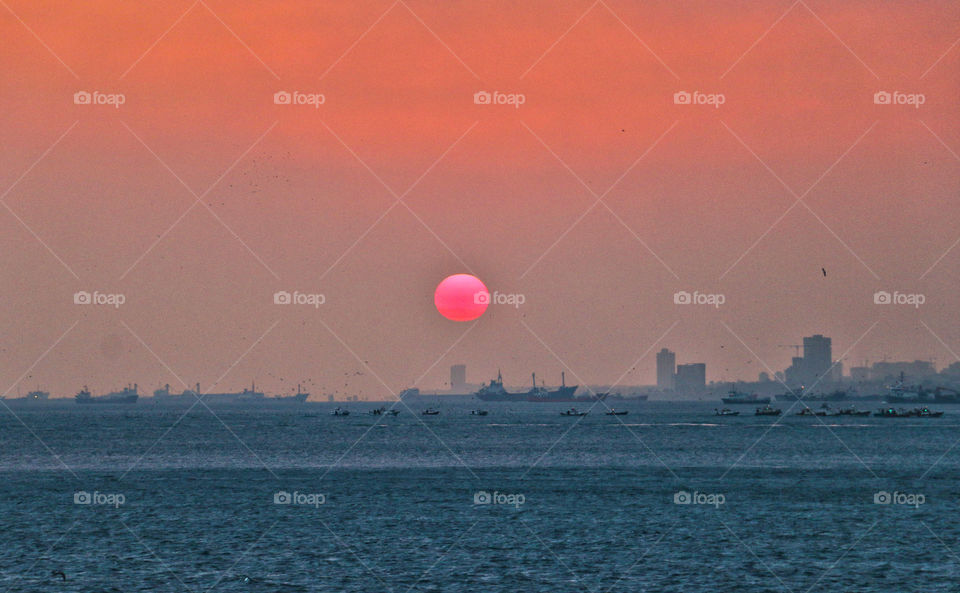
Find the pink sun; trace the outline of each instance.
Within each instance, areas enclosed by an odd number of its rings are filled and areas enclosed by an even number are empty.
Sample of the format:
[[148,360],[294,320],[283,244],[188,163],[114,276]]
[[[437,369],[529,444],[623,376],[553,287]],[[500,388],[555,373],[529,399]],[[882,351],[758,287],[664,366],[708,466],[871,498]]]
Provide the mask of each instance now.
[[471,321],[480,317],[486,311],[489,301],[489,293],[482,281],[470,274],[456,274],[447,277],[437,285],[434,297],[436,307],[440,314],[453,321]]

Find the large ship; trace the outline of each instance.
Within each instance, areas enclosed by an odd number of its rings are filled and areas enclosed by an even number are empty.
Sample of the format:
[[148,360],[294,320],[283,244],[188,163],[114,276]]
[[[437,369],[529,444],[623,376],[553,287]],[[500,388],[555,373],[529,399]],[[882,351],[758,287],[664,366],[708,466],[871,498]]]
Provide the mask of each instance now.
[[894,385],[888,387],[888,392],[882,399],[888,403],[918,403],[933,400],[933,396],[920,385],[914,386],[908,386],[905,382],[905,375],[901,371],[899,379]]
[[721,398],[724,404],[769,404],[771,400],[770,396],[761,396],[757,394],[750,394],[743,392],[739,392],[734,389],[731,389],[727,396]]
[[135,383],[132,387],[128,386],[117,392],[113,392],[100,396],[92,396],[86,385],[81,391],[76,394],[75,399],[76,403],[81,404],[135,404],[138,399],[137,386]]
[[6,403],[40,403],[49,401],[49,392],[44,391],[37,389],[26,394],[26,396],[13,398],[1,398]]
[[956,389],[945,387],[937,387],[934,391],[934,401],[941,403],[960,403],[960,392]]
[[802,387],[776,396],[776,401],[781,401],[790,402],[800,400],[812,402],[844,401],[850,399],[859,399],[845,390],[835,390],[829,393],[805,393]]
[[309,392],[305,392],[301,391],[301,387],[298,383],[296,393],[287,396],[277,395],[267,399],[271,402],[286,403],[302,403],[306,401],[310,395]]
[[960,403],[960,393],[955,389],[941,386],[932,390],[926,389],[921,385],[910,386],[906,385],[904,373],[901,373],[898,381],[894,385],[887,387],[888,393],[883,396],[883,400],[888,403],[927,403],[931,402],[944,403]]
[[553,391],[536,384],[535,372],[532,376],[533,384],[530,390],[523,392],[510,392],[504,387],[502,375],[498,370],[498,376],[487,384],[482,385],[480,389],[473,394],[479,399],[485,401],[510,401],[517,402],[522,401],[539,403],[560,402],[586,402],[599,400],[607,397],[606,393],[579,397],[574,395],[578,386],[565,386],[565,376],[562,372],[561,386]]
[[171,393],[169,383],[160,389],[155,390],[153,395],[156,402],[161,403],[177,403],[184,402],[189,404],[199,399],[206,403],[223,404],[252,404],[289,403],[301,403],[307,400],[309,393],[301,391],[300,385],[297,386],[297,393],[287,396],[267,397],[264,392],[257,391],[253,383],[250,388],[246,388],[239,392],[205,393],[201,392],[199,382],[194,390],[187,389],[179,393]]

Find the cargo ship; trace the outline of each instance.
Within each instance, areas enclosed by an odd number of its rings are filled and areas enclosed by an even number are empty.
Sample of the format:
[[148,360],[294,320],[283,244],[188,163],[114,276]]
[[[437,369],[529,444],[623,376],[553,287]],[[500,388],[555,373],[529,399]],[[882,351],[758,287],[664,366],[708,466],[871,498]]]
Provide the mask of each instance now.
[[934,402],[939,403],[960,403],[960,393],[955,389],[941,386],[931,390],[925,389],[922,385],[908,386],[905,381],[905,374],[901,373],[898,381],[893,385],[887,388],[888,393],[882,397],[886,403],[906,403],[910,404]]
[[735,389],[731,389],[727,396],[721,398],[724,404],[769,404],[771,400],[770,396],[760,396],[757,394],[750,394],[736,391]]
[[7,398],[2,398],[5,403],[40,403],[49,401],[49,392],[43,391],[38,389],[27,393],[25,397]]
[[155,390],[153,396],[156,403],[194,403],[198,398],[207,403],[220,404],[260,404],[283,403],[301,403],[306,401],[310,394],[302,391],[300,385],[297,386],[297,393],[289,396],[281,396],[267,397],[264,392],[257,391],[253,383],[250,388],[246,388],[239,392],[205,393],[201,392],[199,382],[194,390],[187,389],[179,393],[171,393],[169,383],[160,389]]
[[502,374],[499,370],[497,378],[484,385],[472,395],[483,401],[501,401],[542,403],[561,402],[590,402],[604,399],[609,395],[605,393],[585,396],[575,396],[577,386],[565,386],[565,373],[561,373],[561,386],[553,390],[537,386],[535,373],[532,374],[533,385],[530,390],[523,392],[510,392],[504,387]]
[[805,393],[802,387],[782,394],[775,395],[777,401],[791,402],[799,400],[814,402],[843,401],[850,399],[858,399],[844,390],[835,390],[829,393]]
[[85,385],[82,390],[76,394],[75,399],[77,404],[134,404],[138,401],[137,383],[132,386],[128,386],[117,392],[113,392],[100,396],[93,396]]

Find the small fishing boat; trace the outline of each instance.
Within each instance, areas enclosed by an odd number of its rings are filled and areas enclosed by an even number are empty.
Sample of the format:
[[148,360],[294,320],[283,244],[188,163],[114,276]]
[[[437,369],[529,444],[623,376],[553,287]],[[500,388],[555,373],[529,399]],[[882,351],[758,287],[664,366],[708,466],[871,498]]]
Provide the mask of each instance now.
[[904,418],[913,417],[934,418],[943,416],[944,411],[933,411],[926,407],[909,410],[901,408],[896,409],[892,408],[882,408],[877,412],[873,414],[877,417],[887,417]]
[[487,410],[479,409],[474,409],[476,410],[471,410],[470,414],[473,415],[480,416],[484,416],[488,415],[488,411]]
[[756,408],[755,415],[758,416],[779,416],[782,412],[780,409],[774,408],[768,404],[761,408]]
[[349,410],[343,409],[339,407],[338,407],[332,411],[330,415],[337,416],[349,416],[350,413]]
[[624,416],[628,414],[628,411],[624,410],[618,410],[611,408],[610,410],[605,413],[605,415],[610,416]]
[[432,408],[428,408],[421,412],[421,415],[428,416],[432,416],[439,415],[440,411]]
[[727,408],[724,408],[720,410],[715,410],[715,416],[737,416],[741,413],[738,411],[734,411]]
[[890,408],[883,408],[874,413],[874,417],[907,417],[912,416],[912,413],[905,410],[901,408],[900,409]]
[[846,408],[840,408],[834,411],[830,416],[853,416],[862,417],[870,415],[870,411],[866,410],[859,410],[854,406],[852,405]]
[[575,417],[580,417],[585,416],[589,413],[585,411],[583,412],[578,411],[576,408],[571,408],[568,410],[560,412],[560,416]]

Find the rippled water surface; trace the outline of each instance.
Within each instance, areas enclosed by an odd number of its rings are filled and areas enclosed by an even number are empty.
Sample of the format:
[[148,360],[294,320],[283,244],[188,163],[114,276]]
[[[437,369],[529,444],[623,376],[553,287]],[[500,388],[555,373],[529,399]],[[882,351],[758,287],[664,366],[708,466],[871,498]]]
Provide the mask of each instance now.
[[327,403],[272,410],[158,408],[146,404],[90,410],[70,404],[8,410],[0,414],[0,504],[3,508],[0,587],[12,591],[592,591],[953,591],[960,573],[960,521],[957,517],[960,408],[948,406],[940,419],[754,417],[750,407],[734,418],[713,417],[714,403],[620,403],[628,416],[607,417],[599,407],[582,419],[560,417],[561,404],[490,405],[487,417],[469,416],[470,404],[439,404],[440,416],[424,417],[405,409],[397,418],[366,415],[372,404],[350,404],[350,417],[332,417]]

